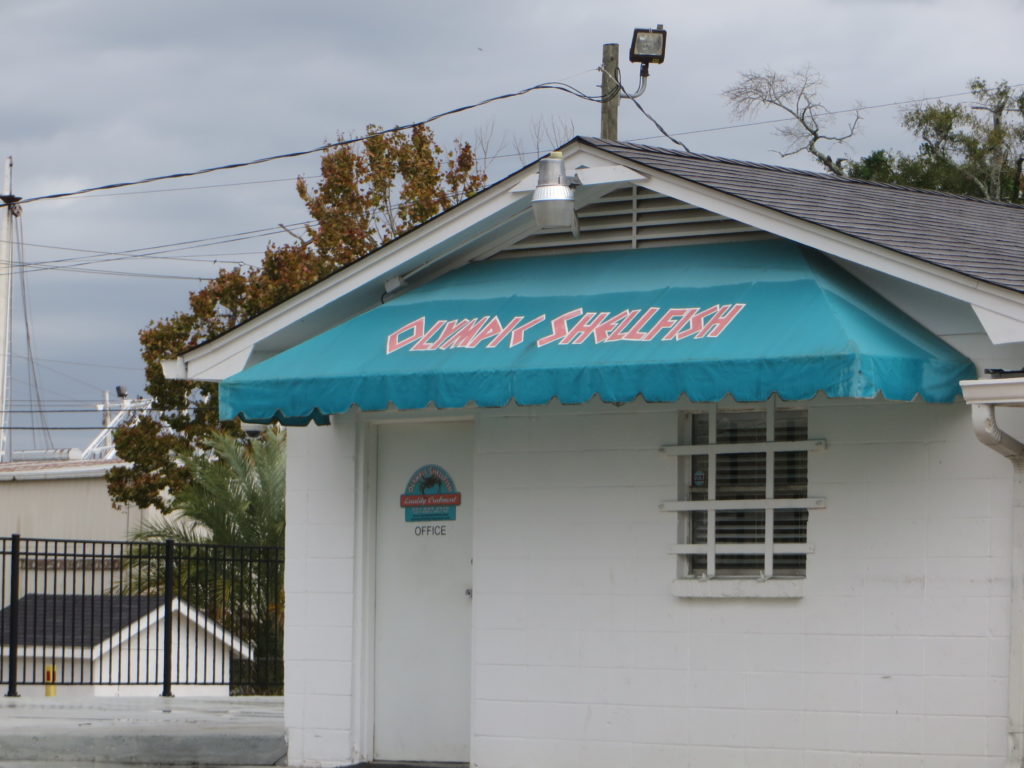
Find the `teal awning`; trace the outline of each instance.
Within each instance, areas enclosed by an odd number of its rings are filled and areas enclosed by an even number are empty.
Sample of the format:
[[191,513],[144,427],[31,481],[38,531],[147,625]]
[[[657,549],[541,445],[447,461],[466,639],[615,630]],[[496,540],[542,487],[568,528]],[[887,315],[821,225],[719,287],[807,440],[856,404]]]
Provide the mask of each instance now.
[[225,380],[220,387],[221,417],[300,424],[358,407],[364,410],[439,408],[585,402],[589,400],[673,402],[685,395],[692,401],[716,401],[731,395],[736,401],[762,401],[775,394],[785,400],[806,400],[821,392],[829,396],[948,402],[959,396],[958,380],[976,376],[970,361],[820,254],[781,240],[679,247],[486,261],[458,269]]

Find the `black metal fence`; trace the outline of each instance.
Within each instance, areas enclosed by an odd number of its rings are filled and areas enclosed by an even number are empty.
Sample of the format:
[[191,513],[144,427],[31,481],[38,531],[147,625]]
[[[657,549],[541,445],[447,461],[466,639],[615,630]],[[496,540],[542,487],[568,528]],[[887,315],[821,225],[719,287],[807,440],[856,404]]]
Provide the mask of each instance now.
[[152,686],[165,697],[190,686],[224,686],[233,694],[279,694],[283,685],[283,548],[179,543],[29,539],[15,535],[0,539],[0,678],[8,696],[18,695],[18,685]]

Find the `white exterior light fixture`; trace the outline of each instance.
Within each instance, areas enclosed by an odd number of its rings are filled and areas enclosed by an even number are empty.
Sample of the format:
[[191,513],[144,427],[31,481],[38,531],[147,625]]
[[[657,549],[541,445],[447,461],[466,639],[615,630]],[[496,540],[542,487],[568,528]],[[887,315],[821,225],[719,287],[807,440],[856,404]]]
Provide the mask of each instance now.
[[579,184],[578,178],[566,176],[564,160],[561,152],[555,151],[540,160],[537,185],[532,195],[532,209],[538,226],[543,230],[559,230],[576,229],[576,217],[574,205],[574,187]]

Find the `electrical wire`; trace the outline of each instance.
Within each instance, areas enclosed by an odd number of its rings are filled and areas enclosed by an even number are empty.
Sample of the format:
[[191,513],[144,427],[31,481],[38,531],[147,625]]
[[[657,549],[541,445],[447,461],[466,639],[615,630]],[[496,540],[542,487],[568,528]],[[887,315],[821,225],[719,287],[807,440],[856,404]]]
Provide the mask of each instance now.
[[[36,243],[24,243],[25,246],[49,250],[57,250],[84,254],[89,257],[119,255],[130,255],[134,251],[144,251],[144,248],[115,252],[93,249],[77,248]],[[167,260],[193,261],[206,259],[211,261],[228,256],[247,256],[260,255],[264,251],[247,251],[243,252],[206,252],[199,254],[187,255]],[[32,264],[44,264],[53,260],[40,260]],[[182,248],[173,250],[191,250]],[[139,256],[149,256],[143,253]],[[152,246],[156,249],[161,246]],[[208,247],[206,246],[192,246],[196,247]],[[172,249],[166,252],[173,252]]]
[[[39,271],[47,269],[65,269],[69,271],[81,271],[112,276],[132,277],[136,276],[155,279],[180,279],[196,281],[210,279],[204,277],[169,275],[151,275],[142,273],[108,270],[83,269],[80,265],[130,258],[175,258],[164,255],[180,249],[169,248],[162,251],[156,250],[149,253],[136,253],[139,249],[133,249],[133,252],[119,252],[112,254],[105,254],[101,252],[88,252],[83,249],[69,249],[91,254],[88,258],[55,259],[41,262],[35,262],[28,268],[32,271]],[[640,87],[633,93],[628,92],[622,84],[620,70],[616,69],[612,77],[621,95],[633,102],[636,107],[660,132],[660,136],[642,137],[633,141],[642,141],[661,138],[667,138],[687,151],[691,151],[684,142],[678,140],[674,136],[689,135],[718,131],[727,129],[788,122],[791,118],[780,118],[749,122],[742,124],[671,133],[666,130],[657,119],[646,110],[637,98],[646,90],[647,79],[642,77]],[[827,114],[841,114],[863,110],[893,107],[930,100],[970,95],[969,91],[934,97],[891,102],[885,104],[831,111]],[[576,87],[563,83],[545,83],[533,88],[552,87],[588,101],[602,103],[606,102],[610,97],[594,97],[586,94]],[[185,191],[191,189],[201,189],[223,186],[227,187],[258,183],[271,183],[288,179],[272,179],[250,182],[243,182],[182,188],[169,190],[137,190],[120,194],[154,193],[161,191]],[[175,257],[182,260],[203,260],[209,263],[231,264],[242,267],[247,262],[210,259],[194,255],[190,257]],[[277,230],[271,227],[253,231],[258,234],[252,234],[240,239],[263,237]],[[207,238],[204,245],[193,245],[186,249],[208,247],[214,238]],[[515,94],[506,94],[503,98],[527,92],[532,89],[525,89]],[[491,159],[513,155],[490,155]],[[309,225],[310,220],[292,226]],[[598,67],[598,71],[609,75],[602,67]],[[77,265],[79,269],[72,268],[71,264]],[[67,263],[69,266],[54,266]],[[232,240],[221,240],[221,244]],[[352,139],[345,143],[361,140]],[[108,257],[97,259],[96,256]],[[337,142],[335,147],[343,142]],[[397,209],[399,205],[391,207]]]
[[211,276],[183,275],[157,274],[119,270],[112,270],[94,269],[83,267],[54,267],[53,270],[78,274],[88,274],[115,277],[129,277],[143,279],[155,279],[200,282],[206,283],[212,280]]
[[683,148],[687,152],[691,152],[687,145],[673,137],[640,103],[638,99],[646,91],[647,78],[641,77],[641,83],[636,92],[630,93],[623,85],[620,78],[621,71],[617,68],[614,72],[610,72],[601,65],[598,69],[606,76],[613,80],[618,92],[605,99],[605,101],[619,94],[632,102],[641,113],[645,117],[660,131],[662,135]]
[[[237,266],[250,266],[249,262],[223,259],[206,259],[204,255],[197,254],[189,256],[168,257],[167,254],[264,237],[278,231],[280,227],[276,226],[229,235],[216,236],[190,241],[183,241],[162,246],[151,246],[148,250],[142,248],[116,252],[108,252],[38,244],[28,244],[33,246],[88,254],[88,256],[77,256],[33,262],[26,266],[26,271],[33,272],[75,267],[83,265],[138,258],[150,258],[160,260],[172,259],[195,263],[200,260],[215,264],[231,264]],[[312,223],[311,219],[287,225],[293,227],[305,226]],[[243,252],[224,255],[259,255],[263,252]],[[144,273],[111,272],[117,275],[144,275]],[[182,279],[182,276],[169,275],[165,279]],[[210,279],[187,277],[183,279]]]
[[[2,413],[13,415],[52,414],[93,414],[103,412],[98,408],[83,408],[79,409],[63,408],[44,408],[40,407],[39,409],[11,409],[4,411],[0,411]],[[162,409],[151,407],[133,407],[131,412],[147,413],[162,412]],[[197,406],[187,406],[187,407],[176,409],[178,411],[190,411],[197,410]],[[117,402],[112,402],[111,407],[116,406]]]
[[[314,148],[278,154],[247,161],[226,164],[193,171],[179,172],[130,181],[118,182],[66,192],[48,194],[22,199],[18,204],[85,195],[90,193],[206,174],[256,165],[278,160],[303,156],[428,124],[442,118],[467,111],[499,101],[517,97],[539,90],[558,90],[593,103],[605,103],[609,97],[588,95],[576,87],[563,82],[552,81],[538,84],[516,91],[487,98],[474,103],[447,110],[422,120],[352,138],[327,143]],[[674,136],[691,135],[768,124],[787,122],[792,118],[781,118],[685,131],[668,132],[635,100],[644,90],[643,85],[632,95],[622,87],[622,93],[634,103],[645,117],[659,129],[661,135],[636,138],[631,141],[643,141],[665,137],[674,141]],[[863,110],[885,108],[973,94],[968,91],[893,102],[883,104],[828,111],[827,114],[841,114]],[[138,191],[116,194],[135,194],[165,192],[279,182],[286,179],[269,179],[185,188]],[[516,156],[516,152],[489,156],[483,159],[497,159]],[[1013,88],[1021,87],[1024,82],[1009,86]],[[0,203],[0,208],[5,207],[8,203]]]
[[[28,197],[17,202],[21,205],[42,201],[83,195],[88,193],[134,186],[167,180],[190,177],[262,164],[278,160],[299,157],[361,142],[374,138],[423,126],[440,119],[500,101],[522,96],[535,91],[556,90],[590,101],[601,100],[597,97],[589,96],[573,86],[558,82],[544,82],[512,92],[486,98],[476,102],[444,111],[422,120],[372,132],[356,137],[328,143],[309,149],[277,154],[251,160],[231,163],[190,171],[167,174],[130,181],[117,182],[71,191]],[[0,207],[5,207],[9,203],[0,203]]]
[[[94,256],[130,257],[142,257],[161,256],[168,253],[176,253],[181,251],[239,242],[246,240],[261,238],[279,231],[280,225],[258,229],[209,237],[113,252],[34,244],[27,244],[31,246],[91,254],[90,259]],[[68,257],[63,259],[51,259],[32,263],[33,265],[52,264],[71,262],[83,257]],[[312,218],[286,225],[292,227],[306,226],[313,223]]]
[[[965,91],[949,94],[917,98],[872,105],[863,105],[836,110],[825,110],[824,115],[838,115],[917,104],[927,102],[973,95],[972,91]],[[720,131],[792,122],[793,117],[783,117],[737,123],[726,126],[718,126],[706,128],[672,132],[672,136],[689,136]],[[629,139],[629,141],[638,142],[663,138],[657,135]],[[1009,85],[1010,89],[1024,87],[1024,83]]]
[[[96,194],[91,194],[87,199],[164,193],[169,192],[194,191],[210,189],[288,182],[295,183],[296,179],[293,175],[292,177],[217,184],[182,187],[173,187],[151,190],[137,190]],[[321,179],[322,175],[318,174],[306,178],[310,179]]]
[[[103,428],[100,426],[51,426],[47,429],[51,431],[86,431],[97,432]],[[9,425],[5,427],[6,430],[21,431],[26,431],[37,430],[39,427],[31,426],[11,426]]]
[[[40,364],[40,367],[58,376],[62,377],[87,388],[102,391],[102,387],[97,387],[94,383],[86,381],[54,367],[50,365]],[[60,393],[53,392],[50,390],[51,393],[59,395]]]
[[[136,366],[122,366],[94,363],[85,363],[74,361],[58,360],[36,357],[37,362],[51,363],[65,365],[104,368],[129,371],[138,371],[142,369],[142,365]],[[14,354],[13,357],[24,358],[24,355]]]
[[[29,383],[29,392],[30,402],[38,408],[42,408],[41,388],[34,354],[32,329],[33,325],[24,264],[22,216],[15,219],[16,225],[16,245],[15,260],[18,268],[25,343],[25,353]],[[30,422],[39,428],[32,434],[32,447],[37,448],[37,437],[39,437],[46,448],[54,448],[45,413],[39,412]]]

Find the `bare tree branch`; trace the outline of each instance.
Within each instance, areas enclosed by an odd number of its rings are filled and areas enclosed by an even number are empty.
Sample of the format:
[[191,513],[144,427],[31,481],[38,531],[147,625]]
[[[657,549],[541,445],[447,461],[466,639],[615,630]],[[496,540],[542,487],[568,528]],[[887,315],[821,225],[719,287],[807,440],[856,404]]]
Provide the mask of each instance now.
[[776,129],[776,133],[787,141],[787,148],[779,154],[784,157],[806,151],[830,172],[840,176],[845,175],[843,158],[833,159],[820,145],[843,143],[854,135],[861,119],[859,110],[855,112],[854,118],[846,127],[845,133],[835,134],[825,132],[834,123],[834,116],[821,102],[818,91],[825,86],[821,74],[807,66],[786,75],[770,70],[740,72],[740,81],[722,93],[730,103],[733,116],[739,120],[753,117],[766,107],[782,110],[794,121]]

